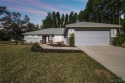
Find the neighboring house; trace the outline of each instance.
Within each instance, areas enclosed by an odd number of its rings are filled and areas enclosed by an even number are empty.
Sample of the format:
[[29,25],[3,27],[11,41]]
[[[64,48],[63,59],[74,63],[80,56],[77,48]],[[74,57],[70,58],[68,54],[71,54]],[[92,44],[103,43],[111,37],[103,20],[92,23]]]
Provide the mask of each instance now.
[[25,43],[35,42],[44,43],[42,44],[51,43],[55,43],[63,41],[66,45],[68,44],[68,40],[70,36],[71,33],[74,33],[75,37],[75,46],[86,45],[108,45],[112,44],[112,40],[115,36],[116,37],[118,31],[121,26],[120,25],[110,24],[99,23],[87,22],[78,22],[80,23],[75,23],[66,25],[66,27],[64,28],[53,28],[45,29],[37,31],[30,32],[24,33],[23,32],[24,38]]

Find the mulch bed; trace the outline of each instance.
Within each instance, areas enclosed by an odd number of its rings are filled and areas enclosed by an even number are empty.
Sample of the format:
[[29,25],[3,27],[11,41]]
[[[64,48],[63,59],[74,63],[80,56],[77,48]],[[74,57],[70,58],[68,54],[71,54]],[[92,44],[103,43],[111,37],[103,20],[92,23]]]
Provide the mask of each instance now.
[[74,46],[70,46],[64,45],[52,44],[48,44],[46,45],[57,47],[76,47]]
[[83,53],[83,51],[79,50],[69,50],[57,49],[43,49],[42,52],[45,53]]
[[73,50],[69,49],[45,49],[43,48],[38,44],[37,43],[35,44],[31,47],[31,51],[33,52],[37,52],[48,53],[83,53],[83,51],[79,50],[75,50],[71,49]]

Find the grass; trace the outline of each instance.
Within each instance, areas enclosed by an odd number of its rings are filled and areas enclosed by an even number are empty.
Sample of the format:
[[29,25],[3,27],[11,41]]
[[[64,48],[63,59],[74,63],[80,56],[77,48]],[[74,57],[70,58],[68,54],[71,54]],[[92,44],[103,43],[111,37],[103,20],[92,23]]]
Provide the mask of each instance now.
[[[2,45],[4,46],[0,46],[0,83],[117,83],[119,82],[115,79],[119,79],[119,78],[110,72],[101,65],[94,60],[83,53],[47,53],[33,52],[29,51],[31,50],[31,45]],[[118,82],[115,82],[116,81]]]
[[[11,44],[16,44],[15,41],[0,41],[0,44],[10,45]],[[23,44],[23,41],[18,41],[18,44]]]

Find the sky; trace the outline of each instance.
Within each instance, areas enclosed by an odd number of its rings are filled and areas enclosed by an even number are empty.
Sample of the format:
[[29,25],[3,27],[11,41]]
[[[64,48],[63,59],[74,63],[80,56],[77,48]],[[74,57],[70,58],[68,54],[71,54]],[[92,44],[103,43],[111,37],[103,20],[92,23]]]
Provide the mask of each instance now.
[[47,14],[47,12],[51,12],[55,11],[56,12],[61,12],[59,13],[64,14],[68,13],[68,14],[72,11],[79,13],[81,11],[79,10],[84,10],[86,6],[86,4],[88,0],[0,0],[0,6],[6,6],[9,11],[13,12],[17,12],[21,13],[22,16],[27,15],[30,17],[30,22],[32,22],[32,23],[41,25],[42,24],[42,20],[45,19],[45,18]]

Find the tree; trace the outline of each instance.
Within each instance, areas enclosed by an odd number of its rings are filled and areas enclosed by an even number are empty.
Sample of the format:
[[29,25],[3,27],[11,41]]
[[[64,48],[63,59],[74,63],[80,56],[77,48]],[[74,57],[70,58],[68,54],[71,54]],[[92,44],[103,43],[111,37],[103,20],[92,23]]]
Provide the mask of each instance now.
[[61,19],[61,28],[64,28],[65,27],[65,23],[64,20],[65,22],[65,18],[64,14],[62,14]]
[[79,13],[78,17],[78,21],[81,22],[83,22],[85,20],[84,17],[84,11],[81,10]]
[[56,14],[57,13],[53,12],[52,13],[53,24],[54,26],[53,27],[57,28],[57,23]]
[[76,23],[78,21],[78,17],[77,13],[74,13],[73,18],[73,22],[71,23]]
[[7,10],[6,6],[0,6],[0,24],[3,26],[8,26],[9,25],[11,21],[11,16],[10,18],[11,15],[9,11]]
[[[18,39],[19,41],[22,37],[22,34],[20,33],[27,31],[29,27],[28,26],[30,22],[29,23],[30,19],[26,14],[22,20],[21,18],[21,14],[18,12],[12,12],[8,11],[6,7],[4,6],[0,6],[0,22],[2,26],[4,29],[5,31],[6,29],[6,34],[4,30],[4,35],[8,36],[6,35],[10,35],[11,38],[15,38],[16,42],[17,45],[18,43]],[[6,37],[4,36],[2,36],[4,37]]]
[[67,13],[65,16],[65,25],[69,23],[69,17]]
[[24,18],[23,22],[22,20],[23,24],[22,22],[23,25],[28,27],[29,22],[30,20],[29,16],[25,15]]
[[0,6],[0,15],[1,15],[7,11],[7,10],[6,6]]
[[36,26],[32,23],[30,23],[28,24],[29,28],[26,30],[29,32],[37,30],[35,27]]
[[69,23],[74,23],[74,17],[73,19],[74,12],[72,11],[69,16]]
[[122,0],[121,9],[121,15],[123,15],[123,27],[122,25],[123,28],[124,33],[125,31],[125,0]]
[[60,13],[58,12],[56,13],[57,23],[57,27],[60,28],[61,26],[60,15]]
[[10,40],[10,35],[9,35],[7,30],[5,29],[1,29],[0,32],[0,41],[6,41]]
[[49,11],[46,17],[43,21],[42,27],[45,29],[45,28],[49,28],[54,27],[53,17],[51,13]]
[[11,25],[12,28],[15,33],[15,40],[17,45],[18,43],[19,36],[18,38],[19,35],[19,31],[21,30],[22,21],[21,23],[21,14],[18,12],[13,12],[12,15],[12,19],[13,23]]
[[74,46],[75,43],[74,38],[74,33],[71,33],[69,39],[69,44],[70,46]]

